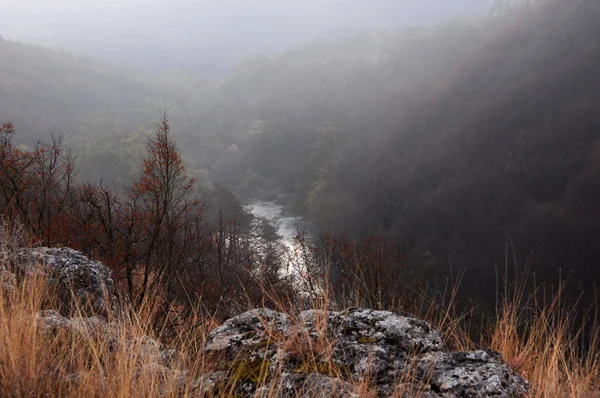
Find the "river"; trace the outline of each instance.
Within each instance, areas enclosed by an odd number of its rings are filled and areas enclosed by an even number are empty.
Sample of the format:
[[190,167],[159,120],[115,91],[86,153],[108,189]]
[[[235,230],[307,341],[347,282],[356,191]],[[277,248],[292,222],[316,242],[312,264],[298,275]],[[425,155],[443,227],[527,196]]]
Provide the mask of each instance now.
[[304,232],[308,243],[311,239],[311,232],[314,231],[310,223],[301,217],[286,212],[283,206],[271,201],[267,201],[255,200],[246,206],[246,210],[253,214],[254,216],[268,220],[270,224],[274,226],[283,243],[287,249],[287,259],[285,269],[282,270],[283,275],[292,277],[299,292],[314,294],[320,292],[320,288],[315,284],[312,278],[305,278],[309,273],[306,259],[296,243],[296,238],[299,232]]
[[278,235],[282,238],[283,242],[289,247],[293,246],[298,232],[310,232],[310,224],[301,217],[290,214],[284,211],[284,207],[272,201],[267,201],[255,200],[245,207],[247,210],[256,217],[267,219],[276,229]]

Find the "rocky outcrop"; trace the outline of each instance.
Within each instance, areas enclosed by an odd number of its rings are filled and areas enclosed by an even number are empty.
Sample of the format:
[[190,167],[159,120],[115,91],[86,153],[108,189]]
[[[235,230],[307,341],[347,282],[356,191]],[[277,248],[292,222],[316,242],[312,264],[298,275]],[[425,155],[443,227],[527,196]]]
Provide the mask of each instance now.
[[[182,354],[172,349],[167,349],[159,342],[140,332],[135,335],[131,335],[132,330],[125,327],[120,323],[120,310],[116,284],[112,277],[110,269],[100,262],[90,260],[80,252],[67,248],[43,248],[17,248],[11,269],[0,269],[0,288],[7,292],[14,291],[20,278],[26,278],[38,272],[43,272],[57,299],[47,304],[51,309],[41,311],[37,315],[38,329],[52,337],[67,336],[77,339],[100,341],[99,347],[104,347],[114,355],[123,354],[136,368],[134,382],[146,382],[153,380],[161,385],[177,385],[183,392],[189,381],[188,372],[185,368],[186,361]],[[66,383],[79,383],[82,377],[81,372],[75,371],[62,379]]]
[[55,290],[59,300],[59,313],[68,316],[77,312],[82,312],[90,315],[107,317],[118,312],[118,305],[116,285],[112,278],[110,269],[100,262],[90,260],[81,253],[69,248],[42,248],[24,248],[17,251],[15,264],[16,272],[24,275],[39,270],[45,270],[48,274],[48,279],[51,288]]
[[[302,312],[296,317],[266,309],[252,310],[230,319],[210,333],[204,346],[205,360],[218,364],[212,371],[199,377],[190,375],[186,367],[187,360],[175,350],[167,350],[157,341],[140,332],[133,336],[120,325],[116,286],[107,267],[70,248],[18,249],[13,267],[0,269],[0,293],[14,291],[20,278],[39,271],[45,272],[58,297],[54,309],[41,311],[37,316],[38,326],[43,333],[89,339],[99,339],[111,353],[122,353],[136,364],[135,383],[144,383],[153,380],[172,389],[174,384],[184,394],[198,396],[233,395],[245,397],[357,397],[367,396],[430,397],[521,397],[528,391],[528,382],[520,377],[493,351],[454,352],[445,349],[441,333],[423,320],[396,315],[390,312],[353,308],[340,312],[312,310]],[[77,383],[86,375],[75,370],[64,379],[65,383]]]
[[390,312],[354,308],[343,312],[304,311],[293,321],[286,314],[264,309],[250,311],[228,320],[209,335],[205,349],[207,353],[215,356],[221,366],[210,387],[213,391],[226,388],[244,396],[264,395],[285,397],[300,396],[310,397],[325,396],[358,396],[354,386],[362,383],[369,386],[380,396],[467,397],[515,397],[524,395],[528,388],[528,382],[520,377],[494,351],[454,352],[444,350],[441,334],[427,323],[417,318],[398,316]]
[[[135,333],[131,325],[122,324],[116,284],[112,277],[110,269],[100,262],[91,260],[79,252],[69,248],[19,248],[12,251],[8,261],[0,269],[0,294],[11,295],[18,291],[18,283],[39,273],[43,273],[54,298],[43,304],[46,309],[37,313],[37,327],[42,333],[51,338],[61,337],[71,338],[75,341],[95,341],[100,343],[91,346],[103,347],[112,355],[123,355],[135,366],[134,383],[147,383],[150,379],[162,386],[176,386],[184,391],[190,381],[186,367],[187,360],[177,350],[167,349],[159,342],[144,334],[141,330]],[[74,369],[66,376],[58,376],[63,383],[80,383],[86,373]],[[81,344],[82,350],[89,345]]]
[[[65,317],[54,310],[44,310],[37,314],[37,321],[39,329],[52,337],[68,335],[75,339],[96,340],[104,343],[97,346],[103,347],[115,355],[124,355],[136,368],[134,382],[153,380],[160,384],[170,384],[174,383],[183,390],[188,382],[188,372],[185,368],[186,361],[182,354],[173,349],[167,349],[159,342],[141,333],[135,336],[129,335],[127,330],[122,330],[120,323],[116,322],[108,322],[102,318],[96,316],[86,317],[79,316]],[[64,381],[70,383],[77,383],[80,379],[80,372],[74,372],[66,377]]]

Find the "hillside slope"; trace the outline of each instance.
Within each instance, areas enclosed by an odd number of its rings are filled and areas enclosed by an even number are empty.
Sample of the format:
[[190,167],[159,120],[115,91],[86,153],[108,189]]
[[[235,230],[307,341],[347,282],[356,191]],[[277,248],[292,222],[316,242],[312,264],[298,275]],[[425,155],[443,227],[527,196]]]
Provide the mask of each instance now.
[[535,255],[534,270],[539,278],[557,281],[559,269],[577,284],[598,279],[600,266],[597,241],[600,237],[600,207],[597,200],[600,193],[598,152],[600,143],[600,71],[600,5],[596,2],[581,0],[566,4],[552,2],[538,12],[531,12],[517,18],[468,61],[468,65],[444,88],[438,97],[415,105],[419,110],[401,128],[406,134],[389,136],[385,146],[395,153],[391,157],[394,170],[411,170],[398,173],[400,189],[393,190],[397,197],[391,230],[413,236],[420,251],[433,248],[438,254],[453,253],[457,264],[479,268],[479,272],[469,272],[473,282],[484,277],[495,278],[489,270],[502,261],[502,241],[512,241],[522,263],[525,255]]
[[[155,76],[126,72],[66,55],[6,41],[0,41],[0,118],[15,120],[20,138],[34,137],[52,126],[65,128],[82,150],[82,168],[95,169],[111,165],[110,177],[88,172],[85,176],[96,181],[133,172],[130,160],[143,144],[144,127],[152,124],[163,109],[169,110],[176,137],[196,174],[207,180],[215,178],[248,197],[295,197],[287,202],[313,221],[319,229],[356,236],[383,232],[396,239],[405,250],[412,265],[437,264],[438,276],[447,270],[449,254],[455,267],[467,268],[466,292],[493,303],[496,283],[496,266],[505,262],[505,242],[509,242],[521,266],[533,254],[532,266],[539,280],[557,282],[559,272],[591,293],[590,281],[600,279],[600,206],[600,141],[600,90],[600,4],[592,0],[548,1],[537,7],[514,11],[501,16],[453,21],[439,26],[413,28],[397,35],[359,36],[331,42],[315,42],[269,56],[257,56],[240,61],[219,86],[178,72]],[[573,300],[581,290],[573,289]]]

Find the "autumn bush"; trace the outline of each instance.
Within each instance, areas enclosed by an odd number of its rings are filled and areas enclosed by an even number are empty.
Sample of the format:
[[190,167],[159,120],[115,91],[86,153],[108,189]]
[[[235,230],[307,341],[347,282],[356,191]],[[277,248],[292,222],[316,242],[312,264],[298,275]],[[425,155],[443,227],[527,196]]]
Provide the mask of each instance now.
[[68,246],[103,262],[113,270],[127,299],[136,307],[141,307],[146,300],[159,304],[163,311],[156,312],[158,326],[169,320],[175,325],[193,312],[199,303],[209,313],[219,312],[222,316],[231,315],[237,302],[248,299],[258,304],[265,299],[261,286],[267,284],[287,292],[286,281],[278,270],[281,265],[275,244],[267,242],[243,218],[241,206],[235,214],[225,214],[218,199],[214,211],[217,217],[206,217],[204,200],[199,196],[195,178],[190,177],[178,148],[173,139],[167,116],[163,115],[152,136],[148,137],[146,154],[141,160],[141,174],[133,186],[108,187],[101,181],[97,184],[76,182],[75,153],[59,133],[52,133],[48,142],[38,142],[32,149],[14,146],[15,126],[9,122],[2,123],[0,130],[0,206],[3,218],[24,226],[29,245]]

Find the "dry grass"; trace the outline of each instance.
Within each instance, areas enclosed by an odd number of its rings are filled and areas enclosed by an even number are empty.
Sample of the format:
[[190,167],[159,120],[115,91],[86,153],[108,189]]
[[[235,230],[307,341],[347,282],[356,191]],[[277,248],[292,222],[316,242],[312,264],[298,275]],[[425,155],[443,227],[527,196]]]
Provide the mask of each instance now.
[[48,305],[48,290],[43,277],[36,276],[25,279],[17,291],[0,295],[0,396],[61,396],[92,397],[155,396],[162,392],[175,396],[177,392],[177,380],[167,379],[161,380],[160,370],[150,365],[158,353],[158,347],[148,345],[144,328],[135,317],[126,317],[120,322],[104,327],[87,327],[86,323],[81,322],[82,327],[48,330],[42,327],[38,313]]
[[600,364],[599,337],[600,329],[595,315],[583,317],[573,310],[568,310],[563,307],[560,299],[563,285],[547,304],[540,304],[536,299],[536,295],[524,296],[524,289],[516,289],[511,298],[502,302],[497,311],[497,319],[488,327],[490,332],[489,345],[502,354],[506,361],[532,384],[531,397],[591,397],[600,395]]
[[[206,335],[216,324],[215,319],[198,317],[189,322],[200,327],[181,329],[165,343],[183,353],[173,362],[172,369],[187,369],[187,374],[164,373],[164,369],[154,365],[159,348],[148,348],[143,337],[150,334],[151,305],[136,312],[128,311],[118,322],[109,322],[110,333],[99,332],[93,328],[83,328],[68,332],[51,333],[41,328],[37,314],[42,310],[52,307],[52,295],[41,273],[24,279],[14,291],[0,294],[0,396],[57,396],[74,397],[183,396],[190,395],[189,384],[181,383],[177,376],[190,380],[197,378],[215,366],[201,351]],[[575,314],[560,307],[560,293],[548,304],[539,304],[533,296],[525,297],[523,288],[505,294],[497,310],[496,317],[484,324],[481,341],[497,351],[532,384],[531,397],[578,397],[597,396],[599,391],[600,359],[597,337],[600,330],[596,322],[590,322],[584,327],[574,327]],[[315,340],[301,332],[285,336],[268,328],[272,341],[280,343],[286,350],[304,358],[305,371],[314,371],[344,378],[346,370],[327,365],[334,342],[327,337],[325,317],[317,317],[317,327],[322,338]],[[473,349],[476,345],[465,330],[465,314],[459,314],[454,305],[456,288],[442,294],[450,300],[428,299],[424,294],[421,305],[413,306],[409,311],[428,320],[444,332],[450,345],[463,349]],[[397,396],[406,393],[418,397],[422,393],[413,389],[409,373],[398,381]],[[355,384],[355,390],[363,396],[374,395],[370,384],[367,380]],[[313,302],[314,307],[328,310],[328,299]],[[282,305],[279,309],[289,313],[293,323],[298,322],[293,310]],[[116,342],[129,341],[125,349],[114,350]],[[259,366],[257,378],[264,381],[266,376]],[[232,395],[231,387],[221,392],[221,396]],[[274,397],[278,392],[274,386],[268,394]],[[586,350],[581,349],[584,339]]]

